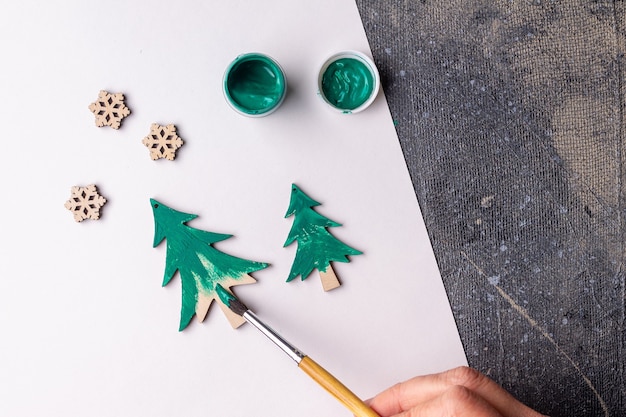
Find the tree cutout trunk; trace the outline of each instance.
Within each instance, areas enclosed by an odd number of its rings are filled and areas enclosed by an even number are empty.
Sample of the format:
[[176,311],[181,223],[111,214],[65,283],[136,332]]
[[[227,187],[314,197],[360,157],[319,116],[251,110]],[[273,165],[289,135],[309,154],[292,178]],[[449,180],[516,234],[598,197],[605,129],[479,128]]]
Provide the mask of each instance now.
[[341,284],[336,275],[331,265],[329,265],[326,271],[319,271],[319,273],[324,291],[329,291],[336,288],[340,286]]

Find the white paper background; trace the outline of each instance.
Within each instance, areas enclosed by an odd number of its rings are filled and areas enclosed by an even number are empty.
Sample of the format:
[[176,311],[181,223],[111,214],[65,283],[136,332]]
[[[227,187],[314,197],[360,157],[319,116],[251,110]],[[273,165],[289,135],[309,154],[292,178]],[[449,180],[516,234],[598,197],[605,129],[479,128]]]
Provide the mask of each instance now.
[[[27,1],[3,2],[0,8],[0,113],[4,157],[0,167],[2,192],[0,310],[0,416],[22,416],[289,416],[349,415],[348,411],[298,370],[294,363],[248,324],[234,331],[215,305],[204,323],[195,322],[179,333],[180,278],[161,288],[166,245],[152,249],[153,221],[148,198],[154,197],[173,208],[200,215],[189,226],[235,236],[215,246],[232,255],[273,264],[255,275],[258,284],[234,287],[237,295],[262,318],[365,399],[400,380],[466,363],[465,358],[383,93],[364,113],[348,116],[332,113],[316,95],[317,69],[328,55],[348,48],[370,53],[356,6],[352,1],[241,0],[224,2]],[[282,248],[293,219],[284,219],[292,181],[321,203],[318,212],[344,225],[331,231],[337,237],[365,253],[335,267],[343,286],[325,294],[315,273],[308,280],[285,283],[296,247]],[[227,107],[221,92],[222,71],[239,53],[261,51],[276,58],[286,71],[289,87],[288,97],[277,112],[263,119],[244,118]],[[101,89],[124,93],[132,113],[118,130],[96,127],[88,107]],[[72,186],[93,183],[108,200],[100,220],[76,224],[64,205]],[[185,143],[174,161],[152,161],[141,141],[153,123],[174,123]]]

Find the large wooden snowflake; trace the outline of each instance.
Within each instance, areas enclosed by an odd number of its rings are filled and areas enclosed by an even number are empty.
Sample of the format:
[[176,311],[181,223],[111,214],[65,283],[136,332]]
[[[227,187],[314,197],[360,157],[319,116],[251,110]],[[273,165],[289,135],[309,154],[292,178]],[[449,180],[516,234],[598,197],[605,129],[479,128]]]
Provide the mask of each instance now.
[[176,150],[183,145],[183,141],[176,133],[176,129],[173,124],[169,124],[166,126],[162,126],[156,123],[152,123],[149,135],[144,138],[141,142],[149,149],[151,158],[154,160],[165,158],[169,160],[174,160],[176,154]]
[[71,198],[65,202],[65,207],[73,213],[75,221],[81,222],[86,219],[98,220],[100,215],[100,208],[106,203],[106,199],[99,194],[95,185],[92,184],[85,187],[75,186],[71,188]]
[[89,105],[89,110],[94,114],[96,126],[100,127],[109,126],[116,130],[120,127],[122,119],[130,114],[130,111],[124,103],[124,95],[120,93],[111,94],[104,90],[101,90],[96,101]]

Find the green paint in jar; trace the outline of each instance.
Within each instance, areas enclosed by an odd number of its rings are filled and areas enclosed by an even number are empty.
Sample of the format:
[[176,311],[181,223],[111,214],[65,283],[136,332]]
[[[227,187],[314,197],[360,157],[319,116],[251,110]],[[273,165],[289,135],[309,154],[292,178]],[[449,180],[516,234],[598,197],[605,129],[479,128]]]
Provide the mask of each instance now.
[[344,113],[354,113],[360,111],[369,106],[376,96],[379,88],[379,76],[375,66],[365,55],[355,52],[344,52],[335,55],[326,61],[320,72],[318,83],[320,94],[324,100],[334,108]]
[[287,86],[286,78],[282,69],[276,61],[266,55],[257,53],[248,53],[237,57],[226,70],[223,83],[223,88],[226,99],[233,109],[246,116],[257,117],[268,115],[277,109],[285,98]]

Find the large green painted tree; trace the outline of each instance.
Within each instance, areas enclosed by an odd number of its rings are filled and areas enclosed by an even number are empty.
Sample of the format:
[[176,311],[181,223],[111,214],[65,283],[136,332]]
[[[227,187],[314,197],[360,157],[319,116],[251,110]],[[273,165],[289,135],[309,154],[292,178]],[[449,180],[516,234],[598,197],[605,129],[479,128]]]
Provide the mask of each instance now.
[[158,246],[163,240],[167,239],[166,258],[163,286],[167,285],[178,270],[181,278],[182,288],[182,304],[179,330],[186,328],[195,313],[199,321],[203,321],[213,300],[217,301],[233,327],[239,327],[244,321],[241,317],[233,313],[220,299],[216,291],[216,285],[220,284],[226,289],[236,285],[247,284],[257,282],[249,273],[265,268],[269,264],[242,259],[226,254],[213,247],[214,243],[228,239],[231,235],[214,233],[193,228],[185,224],[198,216],[175,210],[151,198],[151,201],[155,224],[154,247]]
[[284,245],[286,247],[296,241],[297,245],[296,255],[287,282],[291,281],[300,275],[302,280],[306,279],[314,269],[318,269],[324,290],[328,291],[338,287],[340,283],[330,263],[334,261],[343,262],[349,262],[348,255],[359,255],[361,252],[347,245],[331,235],[327,228],[341,226],[341,224],[331,220],[316,212],[314,207],[321,204],[307,195],[297,186],[293,183],[289,206],[285,217],[294,216],[294,220],[287,239]]

